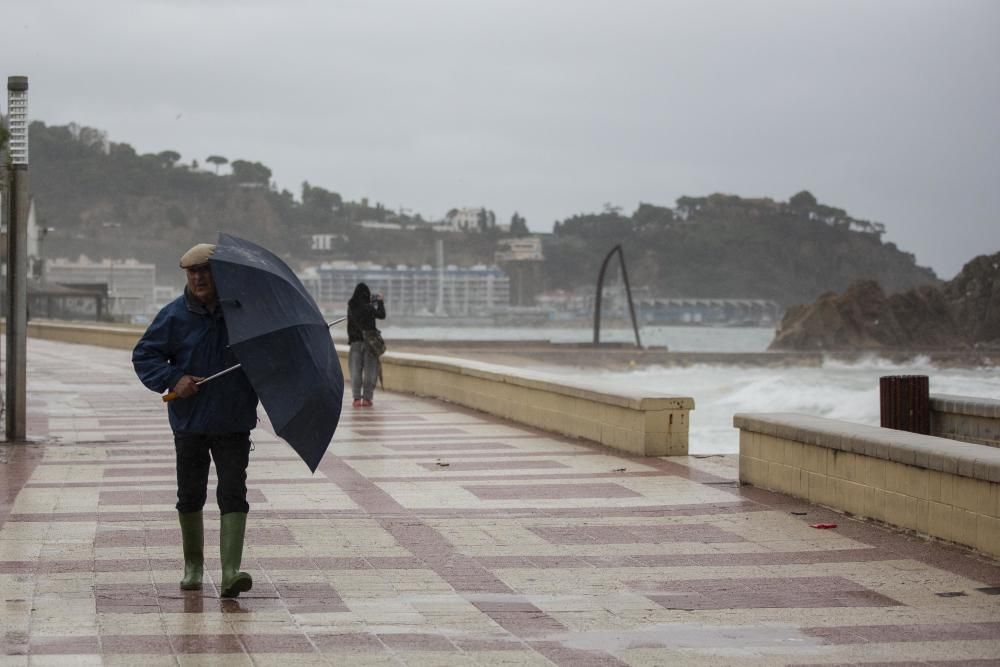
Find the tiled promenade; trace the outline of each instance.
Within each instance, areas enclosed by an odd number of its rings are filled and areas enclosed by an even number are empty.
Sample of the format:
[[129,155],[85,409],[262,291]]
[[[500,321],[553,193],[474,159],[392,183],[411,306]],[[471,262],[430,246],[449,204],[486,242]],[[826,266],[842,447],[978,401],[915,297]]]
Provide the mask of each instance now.
[[[207,511],[208,584],[202,592],[180,592],[180,535],[174,513],[173,450],[162,402],[135,381],[125,352],[31,340],[29,346],[29,445],[0,449],[0,665],[571,665],[793,665],[871,664],[1000,665],[1000,566],[951,548],[908,537],[761,491],[735,488],[735,461],[726,458],[642,459],[547,435],[434,401],[377,392],[375,409],[347,409],[330,451],[314,477],[286,446],[263,428],[257,430],[249,477],[251,510],[244,567],[254,575],[254,589],[237,600],[218,601],[217,517]],[[839,524],[833,531],[810,528],[821,521]]]

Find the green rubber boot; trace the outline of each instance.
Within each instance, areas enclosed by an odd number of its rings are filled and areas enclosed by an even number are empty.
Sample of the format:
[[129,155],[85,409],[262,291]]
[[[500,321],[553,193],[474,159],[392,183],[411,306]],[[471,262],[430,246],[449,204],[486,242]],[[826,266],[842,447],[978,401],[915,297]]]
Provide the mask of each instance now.
[[185,564],[184,576],[180,583],[180,589],[185,590],[200,590],[202,586],[204,563],[204,538],[203,515],[202,511],[186,513],[178,513],[181,531]]
[[235,598],[242,592],[249,591],[252,587],[252,577],[247,573],[239,570],[242,557],[247,514],[238,512],[232,512],[221,515],[220,553],[222,564],[222,580],[220,590],[220,598]]

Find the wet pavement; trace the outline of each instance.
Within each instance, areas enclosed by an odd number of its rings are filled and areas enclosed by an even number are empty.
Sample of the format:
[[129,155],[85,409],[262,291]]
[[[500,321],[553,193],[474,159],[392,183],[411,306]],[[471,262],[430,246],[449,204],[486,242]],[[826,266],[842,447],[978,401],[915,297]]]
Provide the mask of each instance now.
[[[346,409],[335,439],[315,476],[265,426],[255,430],[248,485],[251,508],[243,567],[254,576],[254,589],[235,600],[218,600],[217,518],[212,493],[206,511],[206,587],[200,592],[180,592],[180,536],[174,509],[173,447],[163,403],[133,378],[128,352],[34,340],[29,342],[29,444],[0,446],[0,665],[573,665],[814,665],[871,664],[1000,665],[1000,564],[965,551],[856,520],[776,494],[737,486],[735,457],[642,458],[547,434],[437,401],[378,391],[373,409]],[[817,523],[836,523],[837,529],[815,529]]]

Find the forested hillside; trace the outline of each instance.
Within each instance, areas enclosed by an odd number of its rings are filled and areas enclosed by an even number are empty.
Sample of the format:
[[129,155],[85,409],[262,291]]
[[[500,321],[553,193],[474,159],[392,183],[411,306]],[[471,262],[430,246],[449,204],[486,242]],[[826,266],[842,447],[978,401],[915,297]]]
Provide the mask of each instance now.
[[[359,221],[421,222],[420,215],[401,216],[376,203],[348,201],[335,191],[304,183],[299,193],[275,190],[268,167],[254,160],[207,155],[203,164],[180,164],[180,155],[170,149],[140,156],[129,144],[109,142],[100,130],[76,126],[49,126],[37,121],[31,125],[31,184],[41,224],[54,229],[45,239],[45,256],[133,257],[157,263],[161,283],[181,280],[175,266],[179,252],[197,242],[214,240],[217,231],[227,231],[267,245],[294,263],[337,259],[370,260],[390,264],[433,264],[435,239],[444,238],[448,264],[491,263],[501,231],[445,233],[429,229],[389,230],[361,228]],[[573,216],[555,225],[552,235],[545,235],[545,289],[592,287],[603,256],[618,242],[624,247],[632,284],[659,296],[772,298],[785,305],[812,301],[826,291],[841,291],[858,279],[876,279],[888,293],[938,281],[931,270],[917,266],[913,256],[881,241],[883,230],[880,224],[852,218],[844,210],[820,204],[806,191],[785,202],[720,195],[680,198],[673,208],[641,203],[630,216],[610,204],[602,212]],[[331,251],[311,251],[308,237],[318,232],[338,235]],[[462,192],[455,192],[454,201],[462,202]]]
[[913,255],[900,251],[894,244],[881,242],[882,225],[852,218],[843,210],[819,204],[809,192],[801,192],[786,203],[765,199],[746,199],[734,196],[680,197],[674,209],[641,203],[630,217],[609,206],[603,213],[574,216],[557,225],[546,247],[546,272],[551,286],[570,287],[580,281],[580,267],[593,267],[583,276],[592,280],[605,253],[617,243],[622,243],[632,284],[653,286],[658,296],[769,298],[786,305],[808,302],[827,291],[841,291],[857,279],[874,279],[889,293],[939,281],[930,269],[917,266]]

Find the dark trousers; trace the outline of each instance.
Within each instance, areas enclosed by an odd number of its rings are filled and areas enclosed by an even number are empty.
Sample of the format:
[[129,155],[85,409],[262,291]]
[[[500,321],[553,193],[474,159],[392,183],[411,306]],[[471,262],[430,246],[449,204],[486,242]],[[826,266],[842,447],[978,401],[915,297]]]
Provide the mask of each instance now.
[[250,509],[247,502],[246,473],[249,461],[250,442],[249,433],[233,433],[229,434],[175,434],[175,442],[178,497],[176,508],[181,513],[196,512],[202,510],[206,502],[210,462],[214,460],[218,481],[216,496],[221,514],[236,512],[246,513]]

